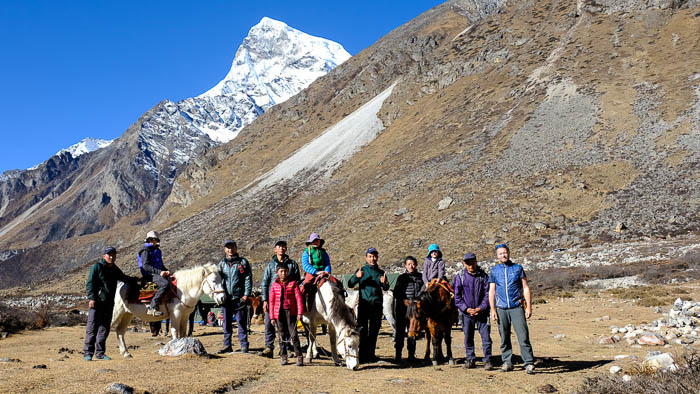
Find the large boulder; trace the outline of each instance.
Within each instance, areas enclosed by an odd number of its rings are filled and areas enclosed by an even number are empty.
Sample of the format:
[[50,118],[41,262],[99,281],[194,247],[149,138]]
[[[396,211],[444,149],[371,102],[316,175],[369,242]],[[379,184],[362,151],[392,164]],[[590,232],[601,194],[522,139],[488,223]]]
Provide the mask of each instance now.
[[207,355],[207,352],[202,344],[197,338],[187,337],[172,340],[164,345],[159,351],[159,354],[163,356],[180,356],[188,353],[196,355]]

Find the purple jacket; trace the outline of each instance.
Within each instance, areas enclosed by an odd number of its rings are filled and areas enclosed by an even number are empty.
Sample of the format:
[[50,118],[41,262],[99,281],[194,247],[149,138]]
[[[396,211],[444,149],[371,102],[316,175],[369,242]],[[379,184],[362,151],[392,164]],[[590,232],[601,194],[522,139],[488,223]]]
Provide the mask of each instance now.
[[429,257],[425,259],[423,267],[422,278],[425,286],[427,286],[430,281],[435,278],[445,279],[445,265],[443,260],[439,257],[434,263]]
[[481,308],[482,313],[488,310],[489,306],[489,298],[488,300],[489,288],[488,276],[484,271],[477,267],[476,273],[472,276],[465,268],[455,276],[453,287],[455,292],[455,303],[459,310],[465,313],[468,308]]

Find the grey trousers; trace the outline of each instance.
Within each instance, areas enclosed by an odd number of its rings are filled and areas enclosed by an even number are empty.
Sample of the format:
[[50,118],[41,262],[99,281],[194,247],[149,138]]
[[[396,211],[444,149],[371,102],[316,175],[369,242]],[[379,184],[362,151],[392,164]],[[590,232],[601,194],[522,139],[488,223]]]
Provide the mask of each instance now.
[[105,354],[106,341],[109,334],[112,314],[113,305],[107,305],[96,303],[95,308],[89,309],[86,330],[84,349],[84,355],[94,356],[101,356]]
[[269,316],[269,312],[265,312],[264,315],[265,340],[265,347],[267,348],[274,349],[275,338],[276,334],[275,326],[271,322]]
[[512,364],[511,360],[512,356],[511,329],[511,325],[515,330],[520,346],[521,356],[526,366],[534,363],[534,357],[532,347],[530,343],[528,326],[526,321],[524,309],[521,306],[516,308],[506,309],[497,308],[499,333],[501,337],[501,356],[503,363]]

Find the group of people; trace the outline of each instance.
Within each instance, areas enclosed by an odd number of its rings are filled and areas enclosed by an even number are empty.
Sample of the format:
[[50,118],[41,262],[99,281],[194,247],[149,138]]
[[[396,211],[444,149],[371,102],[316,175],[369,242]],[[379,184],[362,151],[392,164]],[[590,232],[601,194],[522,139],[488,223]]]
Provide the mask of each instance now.
[[[515,329],[527,373],[534,373],[534,360],[526,320],[532,315],[531,296],[523,266],[511,262],[508,245],[500,244],[494,250],[500,263],[491,269],[488,275],[477,265],[477,257],[472,253],[465,254],[463,260],[464,268],[455,277],[453,283],[455,305],[460,310],[466,353],[465,368],[475,368],[474,333],[478,330],[482,340],[484,369],[492,369],[491,353],[490,321],[497,322],[501,338],[502,371],[513,370],[512,356],[511,327]],[[314,282],[319,275],[331,274],[331,262],[320,234],[312,233],[301,256],[304,273],[303,281],[299,264],[287,255],[287,243],[281,239],[274,244],[274,254],[265,268],[261,283],[265,329],[265,347],[258,355],[272,358],[277,338],[281,365],[288,364],[288,351],[293,350],[297,358],[296,365],[304,365],[296,325],[306,308],[313,302]],[[87,288],[90,309],[84,351],[84,359],[110,359],[104,354],[117,280],[131,282],[137,279],[125,275],[114,263],[117,249],[108,246],[104,252],[102,259],[91,268]],[[246,303],[252,292],[252,269],[247,259],[239,255],[236,242],[228,239],[224,244],[224,256],[218,263],[223,282],[225,296],[222,306],[224,339],[219,354],[232,352],[233,317],[237,320],[240,348],[236,352],[249,353]],[[368,248],[365,254],[365,264],[348,280],[348,286],[359,288],[357,320],[360,337],[359,354],[361,363],[376,361],[376,344],[383,313],[383,293],[389,289],[387,274],[378,266],[379,252],[374,248]],[[406,338],[408,319],[406,312],[407,301],[417,300],[428,283],[435,278],[446,281],[445,266],[439,246],[432,244],[424,261],[422,274],[418,270],[418,261],[410,255],[404,259],[405,272],[398,276],[394,290],[394,314],[396,318],[395,361],[401,362],[405,338],[408,351],[408,362],[415,361],[416,338]],[[149,314],[157,316],[163,313],[158,308],[168,284],[170,273],[164,266],[157,232],[151,231],[138,255],[138,263],[144,278],[158,283],[159,288],[149,307]]]

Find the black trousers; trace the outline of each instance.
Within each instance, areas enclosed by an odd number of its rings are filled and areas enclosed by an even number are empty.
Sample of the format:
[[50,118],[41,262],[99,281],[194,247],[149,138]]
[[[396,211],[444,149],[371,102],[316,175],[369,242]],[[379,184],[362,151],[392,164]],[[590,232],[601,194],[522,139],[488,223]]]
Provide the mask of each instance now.
[[169,285],[169,280],[159,275],[153,275],[149,279],[159,287],[151,302],[151,307],[158,307]]
[[96,302],[94,308],[89,309],[86,330],[84,349],[84,355],[90,355],[101,356],[105,354],[106,341],[109,334],[112,315],[113,305]]
[[277,329],[280,353],[280,356],[286,356],[290,342],[293,346],[295,352],[298,357],[302,355],[301,350],[300,343],[297,331],[297,316],[289,314],[289,310],[280,309],[279,318],[276,323]]
[[364,300],[360,299],[358,307],[358,326],[360,333],[359,355],[361,360],[367,360],[375,357],[377,339],[381,324],[383,313],[383,308],[381,303],[377,304],[372,304]]

